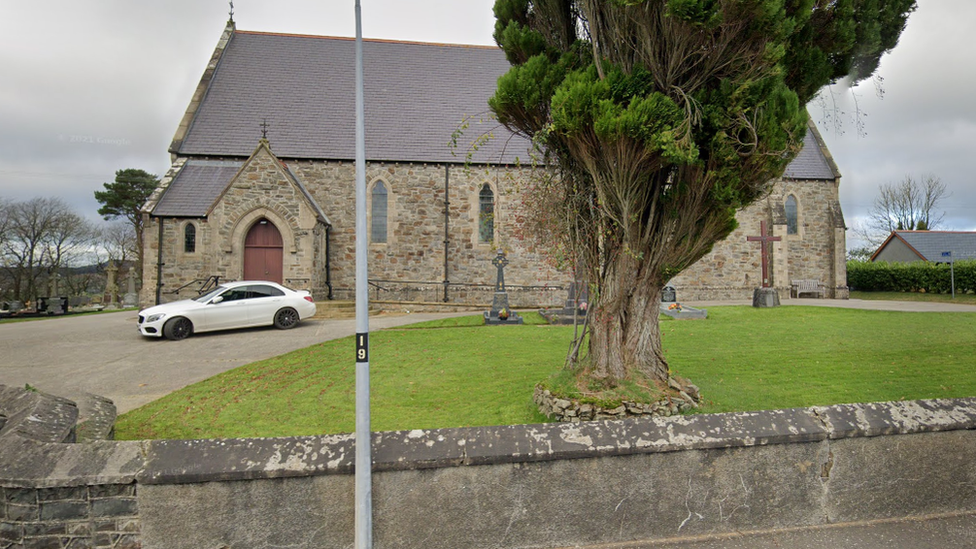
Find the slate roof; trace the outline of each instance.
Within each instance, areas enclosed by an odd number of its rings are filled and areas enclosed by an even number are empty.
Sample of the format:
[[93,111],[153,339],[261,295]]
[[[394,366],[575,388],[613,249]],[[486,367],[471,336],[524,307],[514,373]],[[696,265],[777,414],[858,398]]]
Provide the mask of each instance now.
[[811,122],[805,135],[802,149],[785,170],[783,178],[799,180],[833,180],[840,177],[840,173],[832,159],[825,153],[826,148],[815,125]]
[[[185,157],[247,158],[261,134],[261,123],[267,120],[269,141],[277,157],[285,159],[352,160],[355,155],[355,43],[354,39],[238,31],[228,27],[229,41],[215,53],[216,70],[206,72],[203,81],[206,91],[198,107],[191,102],[192,121],[186,134],[174,139],[170,152]],[[471,159],[476,163],[510,163],[528,159],[528,142],[513,135],[489,117],[488,98],[494,93],[498,78],[511,68],[500,49],[493,47],[364,40],[364,78],[366,121],[366,155],[368,161],[465,163],[471,140],[490,133],[494,137],[481,145]],[[840,176],[815,127],[811,124],[803,148],[784,173],[784,178],[832,180]],[[447,144],[467,116],[474,119],[455,151]]]
[[205,217],[216,200],[243,165],[243,161],[227,161],[190,159],[176,175],[152,212],[153,216],[180,217]]
[[[188,156],[199,155],[248,157],[260,135],[262,121],[267,119],[269,141],[279,158],[350,160],[355,158],[355,41],[350,39],[235,31],[220,59],[205,96],[184,139],[170,152]],[[467,148],[462,145],[454,156],[448,142],[465,117],[488,118],[487,98],[495,91],[497,78],[511,67],[499,48],[363,40],[367,161],[464,162]],[[511,135],[495,121],[472,125],[464,134],[470,139],[492,130],[497,137],[476,153],[475,161],[513,163],[517,156],[527,160],[527,141],[509,142]]]
[[953,261],[976,259],[976,232],[924,231],[894,231],[874,255],[876,256],[893,238],[899,238],[912,248],[925,260],[935,262],[948,262],[942,256],[942,252],[948,251],[952,253]]

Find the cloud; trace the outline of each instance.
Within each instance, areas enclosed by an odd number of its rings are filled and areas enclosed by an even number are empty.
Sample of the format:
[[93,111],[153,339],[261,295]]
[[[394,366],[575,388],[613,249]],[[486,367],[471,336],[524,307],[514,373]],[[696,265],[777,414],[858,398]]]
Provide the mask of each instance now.
[[[43,2],[8,2],[0,25],[0,141],[0,196],[22,200],[36,196],[61,196],[86,216],[97,218],[93,194],[121,168],[140,168],[161,176],[169,167],[168,147],[228,18],[229,5],[225,2],[100,0],[96,2],[50,0]],[[971,0],[921,0],[898,46],[881,61],[883,100],[870,79],[851,91],[837,87],[827,114],[844,119],[842,135],[829,124],[820,127],[842,173],[841,202],[849,221],[866,214],[880,185],[908,176],[936,175],[948,184],[953,199],[946,205],[946,220],[953,228],[976,229],[976,192],[970,166],[976,135],[976,103],[969,98],[976,85],[976,72],[971,69],[976,48],[969,36],[969,27],[976,18],[976,3]],[[373,0],[363,3],[363,33],[368,38],[493,45],[493,0]],[[354,36],[354,2],[236,0],[234,17],[241,30],[340,36]],[[860,136],[850,116],[859,111],[863,116],[864,134]],[[811,106],[814,120],[823,121],[825,113]]]

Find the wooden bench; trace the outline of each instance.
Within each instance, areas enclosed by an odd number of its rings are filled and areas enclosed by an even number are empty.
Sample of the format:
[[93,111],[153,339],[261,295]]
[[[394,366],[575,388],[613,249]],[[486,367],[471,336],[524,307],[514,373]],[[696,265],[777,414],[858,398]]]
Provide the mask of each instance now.
[[818,281],[814,280],[793,280],[791,287],[791,296],[798,298],[803,294],[813,294],[820,298],[825,298],[825,286]]

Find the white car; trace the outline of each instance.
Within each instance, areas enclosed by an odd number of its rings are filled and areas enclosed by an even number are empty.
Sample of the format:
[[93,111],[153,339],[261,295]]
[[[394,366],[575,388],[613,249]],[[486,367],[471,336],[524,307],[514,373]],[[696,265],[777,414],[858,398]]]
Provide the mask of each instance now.
[[223,284],[208,293],[196,298],[158,305],[139,311],[138,326],[141,334],[148,337],[165,337],[172,340],[184,339],[194,333],[220,330],[272,325],[280,329],[290,329],[302,320],[314,315],[316,306],[309,292],[305,290],[296,291],[273,282],[261,281],[237,281]]

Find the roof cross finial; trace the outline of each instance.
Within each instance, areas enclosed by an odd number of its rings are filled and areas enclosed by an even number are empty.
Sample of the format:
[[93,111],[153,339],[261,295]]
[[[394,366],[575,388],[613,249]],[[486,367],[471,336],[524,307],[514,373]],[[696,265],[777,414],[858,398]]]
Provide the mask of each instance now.
[[267,139],[267,131],[269,126],[267,122],[267,119],[265,118],[260,125],[262,129],[262,139]]
[[234,22],[233,18],[234,12],[234,7],[233,2],[234,1],[230,0],[229,5],[230,5],[229,18],[229,23],[233,23]]

